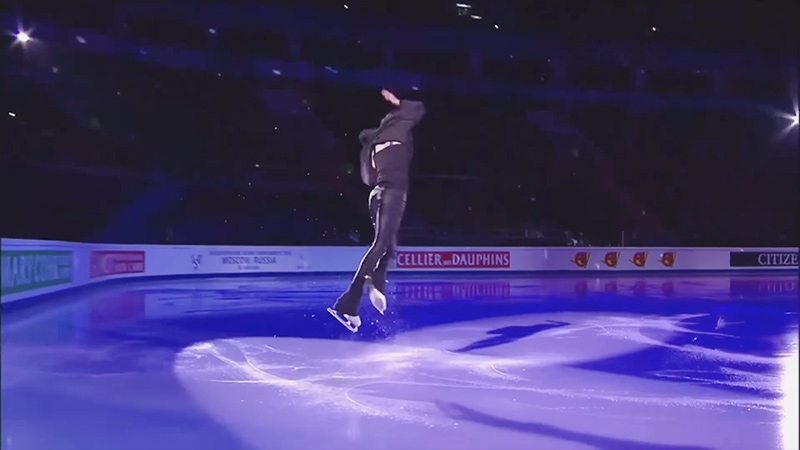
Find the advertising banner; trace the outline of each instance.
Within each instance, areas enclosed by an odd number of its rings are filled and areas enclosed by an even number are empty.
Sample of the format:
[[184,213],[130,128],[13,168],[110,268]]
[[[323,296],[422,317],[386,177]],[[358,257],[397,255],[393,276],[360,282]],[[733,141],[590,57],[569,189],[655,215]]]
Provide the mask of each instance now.
[[296,253],[290,249],[274,248],[228,248],[210,249],[206,251],[193,253],[191,259],[193,270],[208,273],[235,273],[282,272],[296,270],[299,262]]
[[570,260],[573,268],[588,269],[586,268],[603,269],[635,270],[640,269],[671,269],[676,267],[678,251],[638,250],[606,249],[598,248],[593,250],[583,251],[574,251]]
[[451,250],[447,251],[423,251],[397,251],[396,268],[401,269],[448,269],[452,270],[465,269],[511,269],[511,251],[455,251]]
[[730,267],[798,267],[798,252],[777,251],[744,251],[740,252],[730,252]]
[[73,251],[3,250],[0,254],[0,267],[2,271],[2,286],[0,294],[4,296],[29,291],[35,291],[45,288],[62,285],[69,285],[73,279]]
[[145,259],[145,252],[139,250],[135,251],[117,250],[96,250],[90,252],[90,272],[89,277],[93,279],[115,275],[134,274],[142,274],[146,272]]

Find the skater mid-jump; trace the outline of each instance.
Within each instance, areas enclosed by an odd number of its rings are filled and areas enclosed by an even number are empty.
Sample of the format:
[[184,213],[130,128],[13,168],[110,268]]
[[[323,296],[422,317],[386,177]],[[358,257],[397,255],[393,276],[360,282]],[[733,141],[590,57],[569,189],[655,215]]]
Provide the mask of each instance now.
[[372,188],[368,204],[370,216],[375,230],[375,237],[369,249],[362,259],[357,271],[348,288],[328,311],[353,332],[357,331],[361,323],[359,312],[364,286],[368,288],[370,301],[381,314],[385,312],[387,305],[385,294],[386,274],[388,267],[396,252],[397,236],[405,210],[409,183],[409,173],[413,152],[413,130],[426,113],[422,102],[398,99],[392,92],[385,89],[380,93],[394,108],[382,119],[378,128],[364,130],[358,135],[362,147],[360,155],[361,176],[364,183]]

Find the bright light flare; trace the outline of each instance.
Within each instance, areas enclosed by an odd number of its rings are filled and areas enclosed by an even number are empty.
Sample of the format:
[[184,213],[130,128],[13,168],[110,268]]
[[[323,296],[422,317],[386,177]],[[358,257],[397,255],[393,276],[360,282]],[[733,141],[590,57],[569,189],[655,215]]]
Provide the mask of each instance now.
[[790,85],[790,95],[793,113],[786,113],[788,112],[772,109],[773,113],[775,116],[786,120],[784,128],[778,133],[777,141],[780,141],[787,137],[793,130],[797,129],[800,116],[800,106],[798,100],[798,94],[797,83],[795,79]]
[[791,98],[793,106],[794,114],[788,117],[791,122],[791,127],[798,127],[798,120],[800,117],[800,106],[798,103],[798,91],[797,87],[796,74],[795,79],[791,86]]
[[794,113],[787,113],[779,112],[777,115],[789,121],[790,122],[790,126],[798,126],[798,116],[800,115],[796,106],[795,109]]
[[789,123],[778,133],[777,140],[781,140],[785,138],[791,131],[798,127],[798,111],[796,107],[794,114],[779,112],[778,111],[777,116],[787,120]]
[[35,40],[32,35],[32,29],[26,29],[19,23],[16,32],[7,31],[6,34],[13,36],[14,40],[11,45],[13,47],[19,45],[25,46],[27,44]]

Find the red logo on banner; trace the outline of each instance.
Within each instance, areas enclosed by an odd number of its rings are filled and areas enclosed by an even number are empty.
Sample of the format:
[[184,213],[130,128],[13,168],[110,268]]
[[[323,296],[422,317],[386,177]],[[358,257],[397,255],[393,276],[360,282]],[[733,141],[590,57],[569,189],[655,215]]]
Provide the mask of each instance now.
[[676,254],[676,252],[667,252],[662,254],[660,259],[658,260],[666,267],[673,267],[675,262]]
[[589,252],[578,252],[571,261],[579,267],[585,268],[588,266],[590,254]]
[[90,278],[94,278],[112,275],[140,273],[144,273],[145,269],[145,251],[92,251],[90,257]]
[[609,267],[614,268],[618,265],[619,252],[608,252],[605,256],[603,260],[603,262]]
[[399,268],[426,268],[430,269],[439,268],[457,269],[474,268],[510,268],[510,252],[506,251],[488,251],[484,252],[474,251],[461,252],[443,251],[422,251],[418,252],[410,251],[400,251],[397,256],[396,265]]
[[638,252],[633,255],[633,257],[631,260],[632,263],[638,267],[644,267],[646,264],[648,253],[646,252]]

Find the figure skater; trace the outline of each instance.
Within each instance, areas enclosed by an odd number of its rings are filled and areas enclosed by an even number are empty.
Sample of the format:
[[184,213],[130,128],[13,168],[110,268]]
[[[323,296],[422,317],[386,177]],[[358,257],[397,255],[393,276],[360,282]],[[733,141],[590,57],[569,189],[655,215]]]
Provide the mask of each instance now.
[[422,102],[398,99],[392,92],[385,89],[381,91],[383,98],[394,107],[382,120],[378,128],[364,130],[358,135],[362,147],[360,155],[361,176],[364,183],[372,189],[369,198],[368,206],[375,233],[373,242],[361,261],[357,271],[348,288],[328,311],[350,330],[356,332],[361,324],[359,312],[365,284],[371,303],[383,315],[387,307],[385,291],[387,269],[396,252],[397,236],[406,206],[410,166],[413,153],[413,130],[426,113]]

